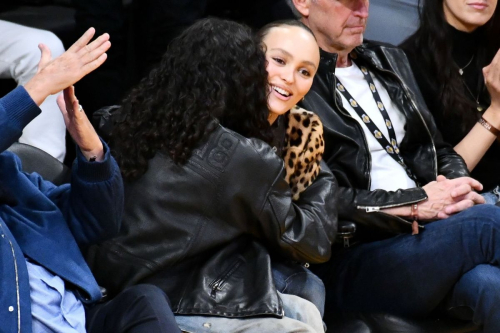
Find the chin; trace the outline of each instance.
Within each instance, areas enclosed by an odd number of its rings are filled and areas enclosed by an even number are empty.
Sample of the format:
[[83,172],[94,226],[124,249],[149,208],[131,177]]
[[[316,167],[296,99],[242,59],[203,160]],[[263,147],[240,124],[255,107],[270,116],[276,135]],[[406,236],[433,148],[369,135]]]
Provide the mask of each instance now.
[[271,104],[269,107],[270,112],[274,114],[281,115],[285,113],[291,109],[295,104],[291,105],[279,103],[279,105],[275,105]]
[[270,109],[270,112],[274,114],[279,116],[284,114],[290,110],[291,108],[291,107],[289,108],[284,108],[274,109]]

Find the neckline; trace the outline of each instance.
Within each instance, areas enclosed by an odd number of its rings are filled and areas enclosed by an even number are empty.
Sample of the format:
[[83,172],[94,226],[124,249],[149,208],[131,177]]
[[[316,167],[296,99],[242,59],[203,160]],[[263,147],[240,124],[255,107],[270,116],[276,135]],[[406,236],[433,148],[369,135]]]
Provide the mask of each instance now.
[[464,67],[471,59],[475,54],[477,50],[479,35],[477,32],[477,28],[474,32],[469,33],[467,32],[461,31],[448,24],[448,28],[451,38],[452,50],[452,54],[453,58],[459,67]]

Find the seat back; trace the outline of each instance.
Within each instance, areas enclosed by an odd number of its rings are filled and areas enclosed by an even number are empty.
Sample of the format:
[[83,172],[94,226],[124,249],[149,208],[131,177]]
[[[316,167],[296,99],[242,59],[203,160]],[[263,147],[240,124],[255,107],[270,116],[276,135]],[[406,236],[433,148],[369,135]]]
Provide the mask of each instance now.
[[58,160],[49,154],[35,147],[20,143],[15,143],[6,150],[12,152],[18,156],[22,163],[22,170],[28,173],[36,172],[41,175],[45,179],[57,185],[59,185],[70,182],[71,170]]

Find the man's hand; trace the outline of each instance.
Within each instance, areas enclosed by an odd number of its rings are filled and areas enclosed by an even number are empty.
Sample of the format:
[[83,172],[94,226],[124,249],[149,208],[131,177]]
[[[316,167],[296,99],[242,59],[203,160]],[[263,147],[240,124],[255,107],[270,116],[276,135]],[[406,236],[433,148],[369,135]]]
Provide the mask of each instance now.
[[423,220],[446,219],[451,215],[471,207],[476,204],[481,204],[485,202],[484,198],[474,191],[479,191],[483,188],[481,183],[474,179],[469,177],[463,177],[455,179],[448,179],[440,175],[436,181],[431,182],[423,187],[428,197],[428,199],[418,204],[419,218]]
[[37,73],[25,86],[25,88],[37,105],[41,104],[47,96],[54,94],[72,85],[78,81],[83,77],[97,68],[106,60],[107,56],[105,52],[109,49],[111,45],[108,34],[104,34],[89,44],[95,33],[95,28],[90,28],[68,50],[59,57],[55,59],[51,60],[51,53],[47,46],[40,44],[41,56]]
[[102,161],[104,157],[103,145],[98,136],[79,103],[74,93],[74,87],[70,86],[69,88],[64,89],[63,94],[59,95],[57,101],[59,107],[63,115],[66,126],[71,136],[80,149],[83,154],[88,160],[93,157],[95,157],[97,161]]

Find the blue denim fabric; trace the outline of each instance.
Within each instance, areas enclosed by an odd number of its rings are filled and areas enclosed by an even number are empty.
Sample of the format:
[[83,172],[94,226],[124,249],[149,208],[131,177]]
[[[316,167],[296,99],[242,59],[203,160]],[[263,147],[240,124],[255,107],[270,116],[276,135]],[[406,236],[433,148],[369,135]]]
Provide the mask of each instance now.
[[232,318],[209,316],[197,316],[177,315],[175,318],[181,330],[190,333],[262,333],[266,332],[279,333],[324,333],[324,330],[320,314],[316,307],[312,303],[294,295],[281,294],[277,292],[282,300],[285,314],[284,318],[264,317]]
[[325,288],[323,283],[319,277],[303,266],[295,263],[281,262],[272,262],[272,272],[276,288],[280,293],[295,295],[307,300],[316,305],[322,317],[324,313],[325,299]]
[[285,315],[282,319],[269,317],[230,318],[202,316],[176,316],[176,321],[182,330],[188,332],[221,332],[255,333],[268,332],[280,333],[297,332],[325,332],[322,320],[325,302],[325,289],[322,281],[310,271],[298,263],[282,262],[272,262],[272,272],[276,288],[282,301]]
[[497,186],[496,188],[488,192],[482,194],[486,201],[485,204],[489,204],[494,205],[500,202],[500,186]]
[[474,314],[473,319],[475,323],[484,325],[484,332],[497,332],[500,325],[500,312],[497,307],[500,302],[500,271],[498,267],[500,262],[500,207],[488,205],[478,205],[447,219],[429,223],[421,233],[414,236],[406,234],[375,242],[357,245],[336,254],[328,264],[320,266],[316,271],[323,280],[327,289],[325,318],[340,310],[374,312],[386,312],[413,317],[426,316],[439,305],[444,303],[448,308],[469,307]]

